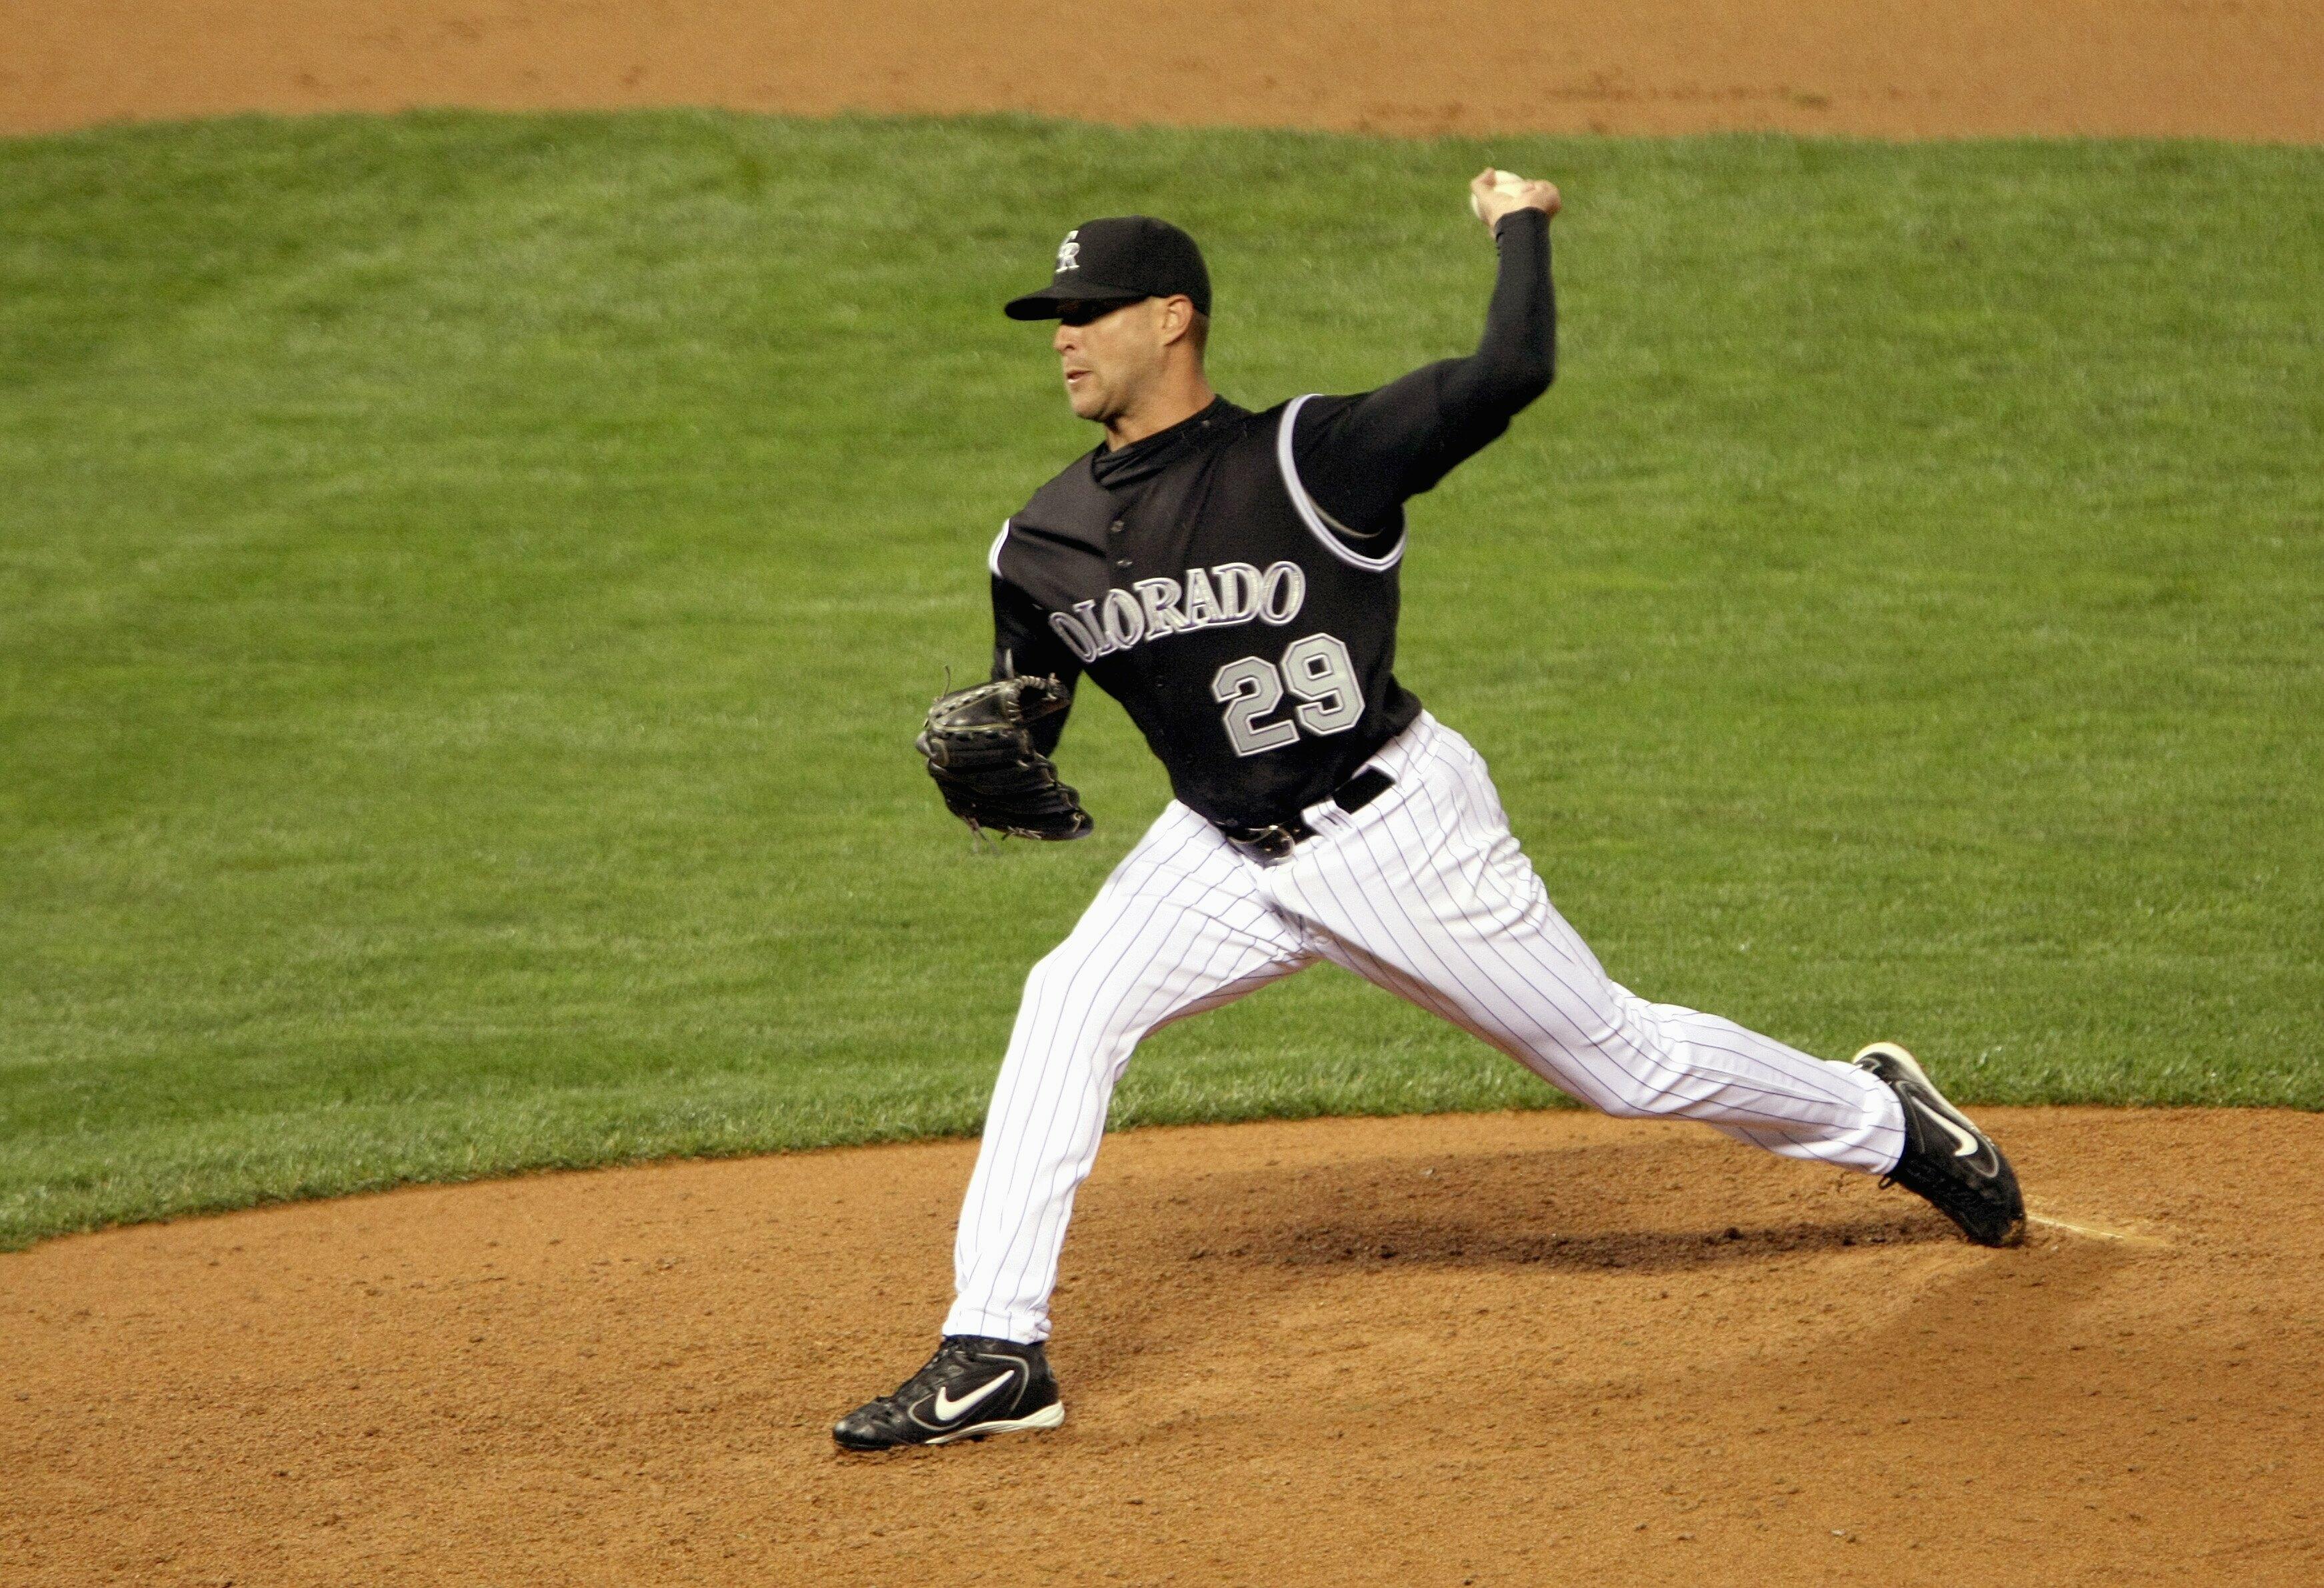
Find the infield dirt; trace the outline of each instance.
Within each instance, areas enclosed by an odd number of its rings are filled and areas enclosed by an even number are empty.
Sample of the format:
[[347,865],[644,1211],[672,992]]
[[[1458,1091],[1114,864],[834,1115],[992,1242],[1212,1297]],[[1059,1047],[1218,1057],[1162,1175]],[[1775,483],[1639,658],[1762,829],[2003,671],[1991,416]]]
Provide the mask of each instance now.
[[1460,0],[1425,8],[1351,0],[1281,6],[1246,0],[995,0],[964,7],[900,0],[0,0],[0,133],[250,109],[292,112],[455,104],[511,109],[697,104],[787,113],[1023,111],[1096,121],[1327,127],[1409,134],[1543,131],[1664,134],[1734,128],[1906,137],[2001,134],[2170,134],[2291,142],[2324,141],[2324,17],[2314,0]]
[[68,1239],[0,1260],[0,1440],[11,1489],[0,1556],[9,1583],[2312,1583],[2323,1578],[2324,1118],[2290,1113],[2039,1110],[1989,1114],[2024,1171],[2039,1220],[2024,1249],[1973,1249],[1906,1193],[1758,1154],[1702,1131],[1563,1113],[1136,1131],[1108,1142],[1068,1244],[1055,1352],[1069,1415],[1059,1432],[869,1459],[835,1453],[827,1421],[919,1363],[948,1297],[950,1225],[974,1149],[949,1142],[428,1188]]

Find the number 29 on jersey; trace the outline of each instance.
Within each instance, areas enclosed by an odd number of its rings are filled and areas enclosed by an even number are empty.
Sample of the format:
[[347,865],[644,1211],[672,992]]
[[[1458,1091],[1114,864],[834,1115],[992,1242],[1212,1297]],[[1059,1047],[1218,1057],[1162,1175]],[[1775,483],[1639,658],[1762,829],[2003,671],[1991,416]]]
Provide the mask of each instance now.
[[[1302,727],[1317,737],[1336,734],[1354,726],[1364,714],[1360,686],[1345,643],[1329,632],[1316,632],[1293,642],[1283,651],[1280,666],[1255,655],[1225,663],[1213,677],[1211,693],[1224,707],[1224,728],[1237,755],[1247,758],[1296,743]],[[1298,701],[1289,715],[1269,720],[1287,692]]]

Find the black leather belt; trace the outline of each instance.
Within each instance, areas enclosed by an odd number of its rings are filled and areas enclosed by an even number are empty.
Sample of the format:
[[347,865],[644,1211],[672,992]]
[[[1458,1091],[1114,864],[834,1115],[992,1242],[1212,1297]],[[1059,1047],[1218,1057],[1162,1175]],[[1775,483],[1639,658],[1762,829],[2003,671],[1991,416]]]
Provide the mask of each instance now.
[[[1296,813],[1286,822],[1261,826],[1221,826],[1221,831],[1233,847],[1254,859],[1271,863],[1290,857],[1296,844],[1316,836],[1314,830]],[[1366,807],[1394,784],[1393,777],[1377,767],[1366,767],[1333,789],[1331,798],[1342,810],[1351,814]]]

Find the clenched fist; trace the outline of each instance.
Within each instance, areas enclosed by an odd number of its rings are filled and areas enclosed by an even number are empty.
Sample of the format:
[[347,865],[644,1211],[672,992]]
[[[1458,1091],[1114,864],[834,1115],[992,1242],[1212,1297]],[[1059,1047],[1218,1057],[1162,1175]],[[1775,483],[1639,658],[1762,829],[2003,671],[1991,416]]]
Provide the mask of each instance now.
[[1514,173],[1488,167],[1470,183],[1472,210],[1489,230],[1506,215],[1521,208],[1536,208],[1554,217],[1562,207],[1562,197],[1554,183],[1523,178]]

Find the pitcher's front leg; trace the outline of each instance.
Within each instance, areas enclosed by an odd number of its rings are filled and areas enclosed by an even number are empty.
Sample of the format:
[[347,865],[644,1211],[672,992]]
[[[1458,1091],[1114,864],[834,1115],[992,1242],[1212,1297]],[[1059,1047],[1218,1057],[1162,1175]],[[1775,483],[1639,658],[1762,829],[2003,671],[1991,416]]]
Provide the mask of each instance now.
[[1250,883],[1250,867],[1206,822],[1174,802],[1105,884],[1068,937],[1032,969],[995,1088],[955,1242],[955,1298],[943,1332],[1032,1343],[1049,1335],[1048,1304],[1075,1195],[1094,1163],[1113,1089],[1137,1045],[1148,1033],[1173,1020],[1230,1002],[1310,963],[1300,939]]

